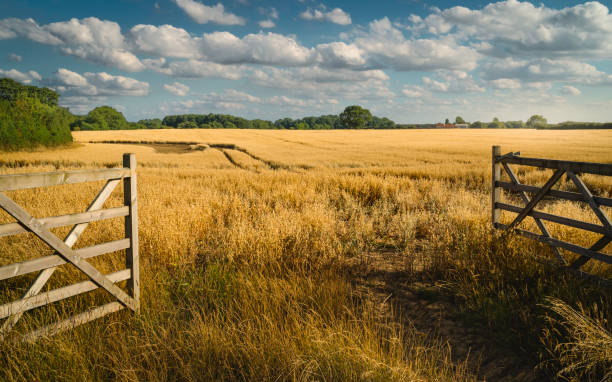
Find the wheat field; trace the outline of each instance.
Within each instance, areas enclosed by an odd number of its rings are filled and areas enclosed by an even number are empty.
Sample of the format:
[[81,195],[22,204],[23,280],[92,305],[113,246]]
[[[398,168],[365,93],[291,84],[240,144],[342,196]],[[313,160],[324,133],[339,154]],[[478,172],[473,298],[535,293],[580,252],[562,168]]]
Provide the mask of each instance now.
[[[138,164],[139,229],[141,261],[142,313],[138,316],[123,311],[34,344],[14,343],[0,347],[0,379],[9,381],[34,380],[186,380],[405,381],[543,380],[602,380],[612,367],[612,343],[609,339],[612,298],[609,289],[576,278],[538,261],[538,257],[552,258],[549,248],[515,236],[502,239],[490,229],[491,145],[502,145],[502,152],[521,151],[522,156],[594,162],[612,163],[612,131],[464,130],[313,131],[229,130],[143,130],[131,131],[74,132],[75,143],[64,148],[0,154],[0,174],[120,166],[122,153],[135,152]],[[94,183],[7,193],[35,216],[49,216],[83,211],[102,185]],[[86,296],[61,302],[28,313],[16,328],[17,333],[111,299],[99,291]],[[21,235],[0,238],[0,261],[2,265],[52,253],[34,238]],[[119,239],[124,231],[121,218],[91,224],[75,247]],[[599,221],[585,204],[550,201],[541,210],[595,223]],[[35,275],[0,282],[0,304],[20,297]],[[550,223],[552,235],[587,247],[598,239],[594,235]],[[512,355],[488,359],[465,344],[467,336],[486,339],[488,348]],[[612,197],[612,179],[584,175],[585,182],[598,195]],[[530,168],[517,168],[521,182],[542,185],[551,172]],[[105,272],[123,267],[122,252],[93,262]],[[68,267],[52,277],[52,289],[83,277]],[[597,352],[589,353],[584,321],[603,334]],[[427,321],[435,321],[430,306],[437,306],[451,327],[428,328]],[[590,261],[584,270],[612,279],[611,267]],[[121,189],[116,191],[105,206],[112,207],[122,203]],[[13,221],[6,213],[1,213],[0,223]],[[61,238],[69,228],[53,229]],[[565,180],[559,187],[572,189]],[[523,225],[535,230],[531,220]],[[612,244],[601,252],[612,253]]]

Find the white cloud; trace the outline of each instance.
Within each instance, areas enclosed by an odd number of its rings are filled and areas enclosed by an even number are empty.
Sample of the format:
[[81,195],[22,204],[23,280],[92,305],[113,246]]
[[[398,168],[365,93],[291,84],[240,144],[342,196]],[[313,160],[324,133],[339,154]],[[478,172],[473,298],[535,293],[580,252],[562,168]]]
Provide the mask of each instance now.
[[600,71],[592,65],[585,63],[567,59],[555,59],[515,60],[511,58],[492,61],[482,65],[482,72],[481,76],[488,80],[507,79],[514,79],[526,82],[544,82],[559,81],[577,83],[591,85],[608,85],[612,84],[612,75]]
[[439,71],[438,74],[442,81],[438,81],[427,77],[423,77],[422,80],[425,86],[430,90],[436,92],[467,93],[473,93],[484,92],[486,89],[478,85],[471,75],[463,71]]
[[165,84],[164,83],[163,88],[167,91],[178,96],[186,96],[188,93],[190,89],[187,85],[177,82],[172,83],[174,84]]
[[492,86],[497,89],[520,89],[522,85],[520,81],[515,79],[503,78],[495,80],[491,81]]
[[191,37],[187,31],[181,28],[177,28],[171,25],[164,25],[158,26],[140,24],[131,28],[129,34],[131,44],[135,50],[144,53],[157,55],[161,56],[183,58],[191,58],[195,56],[198,50],[197,41]]
[[425,96],[426,94],[423,88],[419,86],[406,86],[402,89],[402,93],[406,96],[410,98],[421,98]]
[[581,94],[581,91],[575,87],[567,85],[568,86],[564,86],[560,89],[560,93],[566,95],[571,95],[576,96]]
[[211,62],[195,60],[182,61],[178,61],[167,63],[163,57],[159,59],[148,59],[143,61],[148,68],[160,73],[175,77],[188,78],[194,78],[209,77],[222,78],[234,80],[241,78],[244,68],[239,65],[223,65]]
[[258,25],[262,28],[273,28],[277,25],[271,20],[263,20],[258,23]]
[[47,81],[50,85],[63,95],[74,96],[146,96],[149,92],[149,84],[132,78],[121,76],[116,76],[103,72],[95,73],[87,72],[82,75],[64,68],[59,68],[56,74],[56,79]]
[[430,71],[439,69],[462,70],[473,70],[476,66],[479,55],[475,50],[469,47],[459,45],[455,39],[447,36],[436,39],[406,39],[401,31],[393,26],[387,17],[370,23],[368,33],[361,37],[356,38],[354,43],[367,54],[370,65],[381,67],[390,67],[400,71],[421,70]]
[[102,64],[113,66],[126,71],[139,71],[144,68],[141,62],[134,54],[129,51],[122,34],[119,25],[115,22],[100,20],[94,17],[91,17],[80,20],[74,18],[65,22],[59,22],[48,24],[42,28],[49,31],[53,36],[62,41],[63,45],[61,49],[64,53]]
[[32,18],[25,19],[9,18],[7,19],[0,20],[0,39],[7,39],[19,37],[23,37],[39,43],[51,45],[57,45],[62,44],[62,41],[43,28],[41,28]]
[[340,68],[345,67],[361,67],[366,65],[367,61],[364,52],[357,46],[353,44],[347,44],[343,42],[334,42],[330,43],[317,45],[317,51],[319,55],[319,61],[326,66],[331,67],[336,67]]
[[6,77],[25,84],[29,84],[33,81],[41,81],[41,76],[35,71],[31,70],[27,72],[21,72],[15,69],[5,70],[0,69],[0,77]]
[[14,53],[9,53],[7,57],[9,61],[16,62],[21,62],[22,60],[22,56],[18,55]]
[[350,25],[352,22],[350,15],[346,13],[346,12],[339,8],[335,8],[330,11],[326,12],[325,9],[321,10],[313,10],[309,8],[307,10],[300,14],[300,18],[306,20],[325,21],[341,25]]
[[214,6],[208,6],[204,5],[200,2],[192,0],[173,0],[190,18],[198,23],[203,24],[211,22],[222,25],[243,25],[247,22],[245,19],[225,11],[223,4],[219,3]]
[[507,0],[489,4],[480,10],[473,10],[459,5],[442,11],[436,10],[424,19],[412,16],[410,30],[437,34],[453,34],[459,38],[471,38],[485,43],[480,46],[481,52],[496,56],[507,57],[576,57],[577,55],[597,57],[612,57],[612,16],[606,6],[598,2],[588,2],[571,7],[560,9],[549,8],[543,5],[536,6],[529,2],[523,2],[516,0]]

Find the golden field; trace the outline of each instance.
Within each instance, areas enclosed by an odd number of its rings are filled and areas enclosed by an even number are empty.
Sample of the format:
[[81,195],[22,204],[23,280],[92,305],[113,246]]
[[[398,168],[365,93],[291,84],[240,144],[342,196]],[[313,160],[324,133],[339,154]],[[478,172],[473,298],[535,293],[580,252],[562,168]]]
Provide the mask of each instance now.
[[[579,279],[537,261],[536,257],[552,257],[548,248],[521,238],[504,238],[490,229],[491,145],[502,145],[502,152],[521,151],[522,156],[612,163],[612,131],[463,130],[320,131],[220,130],[142,130],[132,131],[74,132],[75,144],[65,148],[0,154],[0,170],[2,174],[119,166],[123,152],[135,152],[138,166],[142,305],[140,317],[123,311],[33,345],[14,343],[0,349],[0,380],[401,380],[427,381],[516,380],[601,380],[612,365],[609,316],[612,312],[611,290]],[[102,184],[82,184],[8,193],[36,217],[83,211]],[[110,299],[101,291],[26,313],[18,332]],[[25,235],[0,238],[1,265],[50,253],[40,242]],[[123,230],[121,218],[91,224],[75,247],[121,238]],[[538,209],[586,221],[599,222],[585,204],[551,202]],[[35,275],[0,282],[1,304],[21,296]],[[549,223],[552,235],[588,247],[597,236]],[[584,175],[588,187],[601,196],[612,197],[612,179]],[[542,185],[551,172],[525,168],[517,170],[523,183]],[[52,278],[51,288],[81,277],[66,266]],[[106,271],[122,267],[121,253],[94,262]],[[584,269],[610,279],[611,268],[591,261]],[[123,197],[118,189],[105,207],[120,205]],[[0,223],[12,221],[7,214],[1,214]],[[61,238],[68,228],[54,230]],[[531,220],[523,225],[535,230]],[[560,188],[572,188],[565,180]],[[612,253],[612,244],[602,251]]]

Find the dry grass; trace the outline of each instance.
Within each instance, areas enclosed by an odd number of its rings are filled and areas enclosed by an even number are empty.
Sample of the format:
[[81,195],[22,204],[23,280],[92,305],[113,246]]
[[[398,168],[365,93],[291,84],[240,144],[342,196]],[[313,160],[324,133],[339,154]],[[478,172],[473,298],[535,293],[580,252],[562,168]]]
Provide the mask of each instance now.
[[[123,152],[135,152],[138,162],[143,311],[139,318],[123,312],[31,346],[21,345],[0,349],[1,380],[428,380],[461,381],[475,379],[464,361],[451,358],[452,348],[404,324],[402,306],[380,312],[356,291],[347,263],[374,251],[392,251],[406,260],[406,270],[414,281],[443,282],[465,321],[497,330],[500,344],[520,350],[534,361],[545,360],[552,374],[568,366],[563,357],[550,358],[547,351],[572,340],[575,332],[557,331],[555,335],[540,336],[553,326],[541,304],[546,296],[561,298],[572,306],[598,304],[602,316],[609,317],[612,307],[609,291],[573,278],[537,262],[534,255],[551,256],[548,249],[517,237],[500,242],[489,228],[491,144],[502,144],[502,151],[519,150],[526,156],[612,163],[612,131],[432,131],[311,131],[163,130],[157,131],[75,132],[76,145],[66,149],[2,154],[1,173],[39,172],[70,168],[110,167],[119,164]],[[101,184],[12,192],[11,196],[36,216],[47,216],[84,210]],[[23,235],[0,239],[0,257],[2,265],[48,252],[37,240]],[[49,321],[64,311],[110,300],[104,293],[96,293],[29,313],[19,329]],[[79,247],[121,237],[121,220],[93,224],[78,243]],[[212,147],[181,153],[147,144],[94,144],[85,142],[106,140],[198,142]],[[576,203],[547,203],[542,210],[596,223],[593,213]],[[553,235],[587,246],[597,238],[578,231],[550,224]],[[4,302],[19,295],[28,286],[31,276],[0,284]],[[544,184],[548,172],[535,169],[516,169],[522,179],[532,184]],[[612,194],[611,180],[585,176],[587,184],[601,195]],[[80,276],[69,269],[52,278],[55,287]],[[109,270],[121,267],[121,254],[96,264]],[[588,271],[611,277],[610,267],[588,263]],[[120,191],[105,206],[121,204]],[[12,220],[0,214],[0,223]]]

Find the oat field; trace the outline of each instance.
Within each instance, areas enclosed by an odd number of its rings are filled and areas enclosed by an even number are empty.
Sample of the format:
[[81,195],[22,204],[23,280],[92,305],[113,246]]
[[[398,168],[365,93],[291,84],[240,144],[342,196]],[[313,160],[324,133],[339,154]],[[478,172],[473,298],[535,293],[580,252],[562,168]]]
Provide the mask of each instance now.
[[[503,238],[490,227],[491,145],[502,145],[502,152],[520,151],[523,156],[582,161],[612,163],[612,131],[484,130],[294,131],[252,130],[159,130],[74,132],[75,144],[61,149],[0,153],[0,174],[120,166],[122,153],[135,152],[138,164],[142,310],[139,317],[123,311],[34,344],[4,342],[0,347],[0,380],[147,380],[384,381],[569,380],[600,380],[612,377],[612,344],[611,331],[612,292],[596,283],[584,281],[537,260],[553,256],[547,247],[518,237]],[[8,193],[36,217],[84,211],[102,184],[87,184]],[[100,291],[28,313],[16,330],[23,331],[111,299]],[[36,239],[23,235],[0,239],[0,266],[52,253]],[[75,247],[83,247],[122,237],[122,219],[91,224]],[[550,201],[542,210],[594,223],[599,221],[585,204]],[[0,282],[0,305],[21,296],[36,275]],[[596,236],[551,223],[549,227],[554,236],[585,246],[592,244]],[[583,176],[590,188],[600,196],[612,197],[612,178]],[[517,170],[523,182],[541,186],[551,172],[525,168]],[[83,277],[66,266],[52,278],[51,288]],[[122,267],[121,252],[94,262],[107,272]],[[612,268],[592,261],[584,269],[612,279]],[[123,196],[117,189],[105,207],[120,205]],[[61,238],[69,228],[53,229]],[[0,223],[13,221],[3,212]],[[612,244],[601,252],[612,253]]]

